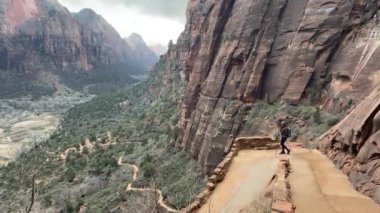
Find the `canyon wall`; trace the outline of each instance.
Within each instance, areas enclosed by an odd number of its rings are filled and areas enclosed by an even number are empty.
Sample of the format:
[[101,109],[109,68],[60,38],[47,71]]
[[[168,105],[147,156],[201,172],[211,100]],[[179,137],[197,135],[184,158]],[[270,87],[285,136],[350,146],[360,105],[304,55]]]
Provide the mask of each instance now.
[[99,70],[105,72],[113,69],[126,70],[140,74],[146,74],[151,66],[157,61],[149,61],[148,63],[123,40],[118,33],[107,21],[90,9],[84,9],[77,13],[71,13],[56,0],[0,0],[0,70],[16,72],[23,76],[41,71],[52,70],[59,72],[70,72]]
[[318,0],[190,0],[188,4],[187,24],[176,45],[172,45],[170,49],[178,54],[179,62],[178,66],[182,77],[188,84],[181,106],[180,117],[176,127],[175,136],[176,146],[188,151],[198,162],[206,173],[210,172],[222,159],[229,150],[233,140],[239,132],[243,120],[247,111],[256,100],[263,100],[269,103],[284,102],[295,105],[311,99],[316,99],[313,103],[319,105],[325,110],[333,113],[338,112],[347,106],[358,103],[373,89],[375,84],[372,76],[376,76],[380,67],[376,60],[378,42],[377,21],[378,1],[342,0],[323,1]]

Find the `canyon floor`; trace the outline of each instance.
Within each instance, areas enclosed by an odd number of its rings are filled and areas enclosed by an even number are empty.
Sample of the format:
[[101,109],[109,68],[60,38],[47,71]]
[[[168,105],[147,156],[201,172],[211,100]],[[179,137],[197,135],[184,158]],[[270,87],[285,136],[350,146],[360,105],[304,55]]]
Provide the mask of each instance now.
[[[380,205],[378,205],[372,200],[356,191],[352,186],[347,177],[338,169],[334,165],[329,159],[317,150],[311,150],[293,147],[292,154],[288,156],[291,169],[289,180],[293,202],[296,207],[295,212],[304,213],[311,213],[315,212],[322,213],[373,213],[380,212]],[[265,201],[262,197],[263,192],[270,181],[276,169],[276,164],[280,158],[276,150],[268,151],[242,150],[233,160],[229,170],[224,179],[216,188],[208,201],[198,212],[205,213],[216,213],[239,212],[247,206],[252,205],[253,199],[259,209]],[[253,213],[256,209],[251,209]]]
[[32,144],[38,142],[48,139],[51,134],[59,127],[61,116],[64,112],[77,104],[88,101],[94,96],[91,96],[69,90],[64,91],[51,97],[43,97],[38,100],[32,100],[29,98],[7,99],[0,99],[0,166],[6,164],[27,148]]

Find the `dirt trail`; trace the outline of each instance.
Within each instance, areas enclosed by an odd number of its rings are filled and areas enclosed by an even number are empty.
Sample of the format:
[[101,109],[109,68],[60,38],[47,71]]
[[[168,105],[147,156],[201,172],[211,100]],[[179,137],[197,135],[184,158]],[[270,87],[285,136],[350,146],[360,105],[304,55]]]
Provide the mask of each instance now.
[[117,143],[111,135],[111,133],[109,132],[107,132],[108,141],[104,144],[96,142],[97,141],[91,142],[89,138],[86,138],[84,142],[84,145],[80,144],[78,149],[75,147],[71,147],[67,149],[59,156],[60,160],[66,160],[67,157],[70,152],[77,152],[81,154],[83,154],[84,150],[84,148],[87,148],[87,151],[91,153],[93,151],[96,144],[100,146],[100,147],[104,149],[109,147],[109,146],[117,144]]
[[[141,192],[148,191],[155,191],[158,196],[158,204],[166,210],[166,211],[171,212],[177,212],[179,211],[170,207],[165,204],[163,195],[161,191],[157,189],[149,188],[136,188],[132,187],[132,183],[129,183],[127,187],[126,191],[143,191]],[[118,160],[118,164],[120,165],[124,165],[131,166],[133,169],[133,181],[137,180],[138,176],[139,169],[136,165],[124,163],[122,163],[122,158],[121,156]]]
[[242,150],[232,161],[230,168],[223,181],[218,185],[208,201],[198,212],[203,213],[225,213],[238,212],[252,202],[256,198],[258,199],[261,193],[270,181],[275,171],[278,160],[278,156],[275,151],[266,151]]
[[[354,189],[346,176],[338,169],[334,165],[328,158],[316,150],[309,150],[296,147],[293,147],[292,153],[289,157],[292,172],[289,177],[293,197],[293,201],[296,206],[296,213],[376,213],[380,212],[380,206],[369,198],[361,194]],[[264,151],[242,150],[233,160],[229,170],[224,179],[216,188],[211,197],[201,208],[198,212],[203,213],[221,213],[238,212],[253,201],[260,202],[260,195],[272,176],[275,172],[275,168],[279,158],[275,151]]]
[[[168,212],[178,212],[178,210],[172,208],[165,204],[164,199],[164,197],[161,190],[150,188],[136,188],[132,187],[132,183],[129,183],[126,190],[124,191],[143,191],[141,192],[148,191],[156,191],[156,192],[158,196],[158,201],[157,199],[158,204]],[[94,145],[91,143],[89,139],[85,139],[85,145],[80,145],[79,150],[77,148],[73,147],[67,149],[59,156],[60,160],[66,160],[67,157],[70,152],[78,152],[82,154],[85,146],[86,147],[90,150],[88,151],[92,153]],[[131,164],[124,163],[122,162],[122,158],[121,156],[118,160],[118,165],[123,166],[121,165],[131,166],[133,169],[133,181],[137,180],[138,176],[139,170],[138,166]],[[111,135],[108,131],[107,134],[108,138],[109,136],[109,141],[105,144],[103,144],[99,145],[103,148],[105,148],[111,145],[116,144],[116,142],[113,142]]]
[[354,189],[346,176],[338,169],[334,165],[328,158],[316,150],[296,149],[290,157],[290,160],[292,171],[289,178],[294,202],[296,206],[296,212],[301,213],[376,213],[380,212],[380,206],[375,204],[371,199],[361,194]]

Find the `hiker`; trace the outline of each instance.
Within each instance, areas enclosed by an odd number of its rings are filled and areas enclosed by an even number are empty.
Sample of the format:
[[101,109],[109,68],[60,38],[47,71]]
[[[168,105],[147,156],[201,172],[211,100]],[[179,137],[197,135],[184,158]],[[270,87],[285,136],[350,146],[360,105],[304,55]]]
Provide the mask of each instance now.
[[285,145],[286,140],[290,137],[291,137],[291,132],[287,126],[286,122],[285,121],[281,121],[279,126],[280,130],[280,138],[281,152],[278,154],[285,154],[285,149],[287,152],[288,155],[290,153],[290,149]]

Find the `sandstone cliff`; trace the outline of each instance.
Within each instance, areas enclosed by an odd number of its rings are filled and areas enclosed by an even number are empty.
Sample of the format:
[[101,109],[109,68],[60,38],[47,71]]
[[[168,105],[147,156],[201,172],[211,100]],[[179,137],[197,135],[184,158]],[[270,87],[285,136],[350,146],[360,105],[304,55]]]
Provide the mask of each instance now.
[[294,105],[307,100],[321,105],[324,110],[334,113],[353,103],[359,103],[373,88],[376,83],[371,81],[372,76],[378,75],[379,65],[373,55],[378,54],[378,34],[377,19],[378,1],[340,0],[327,1],[321,0],[312,1],[302,0],[259,1],[245,0],[190,0],[188,6],[186,26],[176,45],[169,44],[170,51],[178,53],[179,63],[179,70],[183,79],[188,83],[181,109],[179,121],[176,128],[175,145],[189,151],[206,173],[210,171],[218,164],[229,149],[234,138],[238,133],[247,110],[253,102],[260,99],[269,102],[286,102]]
[[380,88],[377,88],[364,100],[342,121],[323,136],[322,136],[318,145],[320,149],[324,151],[338,166],[344,173],[348,175],[355,188],[366,195],[372,197],[376,202],[380,203]]
[[[57,74],[80,72],[91,72],[93,71],[110,73],[115,71],[137,75],[142,74],[146,74],[151,66],[146,64],[144,59],[136,52],[123,40],[115,29],[100,16],[90,9],[85,9],[75,14],[70,13],[66,8],[59,4],[57,0],[0,0],[0,71],[6,71],[6,75],[18,76],[27,79],[40,80],[35,74],[44,71],[53,71]],[[10,82],[12,78],[0,79],[5,81]]]

